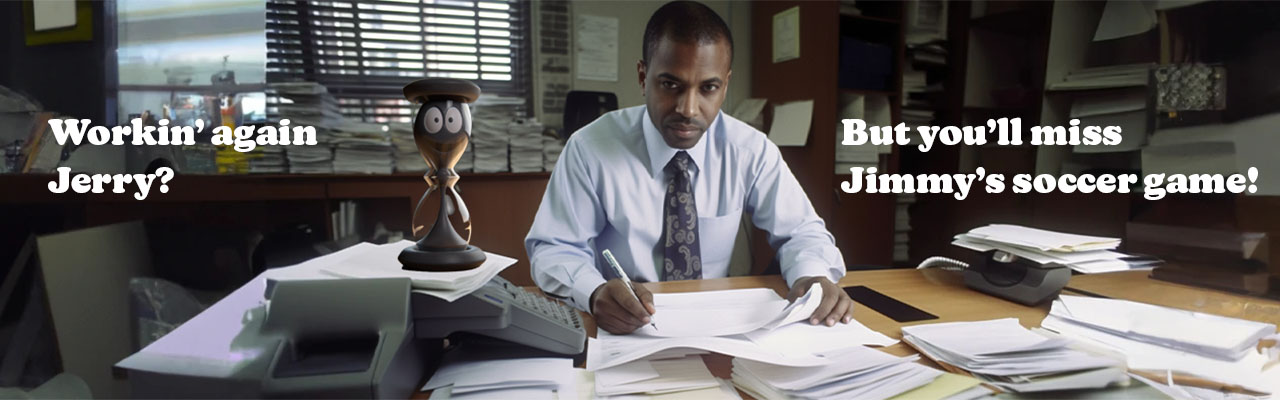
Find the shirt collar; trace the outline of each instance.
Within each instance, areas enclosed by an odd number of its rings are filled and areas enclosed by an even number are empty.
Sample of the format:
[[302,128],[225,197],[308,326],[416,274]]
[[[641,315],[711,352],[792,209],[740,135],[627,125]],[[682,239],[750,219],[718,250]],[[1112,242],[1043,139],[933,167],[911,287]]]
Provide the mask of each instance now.
[[662,137],[660,132],[653,124],[646,106],[642,115],[643,135],[650,159],[650,168],[652,176],[657,178],[668,163],[678,151],[683,150],[687,152],[694,163],[695,171],[701,171],[706,162],[708,142],[720,121],[720,111],[694,146],[688,149],[678,149],[670,147]]

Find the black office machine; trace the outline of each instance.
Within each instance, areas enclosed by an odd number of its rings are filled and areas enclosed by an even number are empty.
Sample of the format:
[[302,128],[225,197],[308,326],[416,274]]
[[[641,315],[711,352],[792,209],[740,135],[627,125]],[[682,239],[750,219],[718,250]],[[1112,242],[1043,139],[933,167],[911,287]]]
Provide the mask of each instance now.
[[469,295],[451,302],[416,291],[412,297],[416,337],[420,339],[444,338],[456,332],[467,332],[512,342],[558,354],[572,355],[582,353],[586,338],[582,322],[576,310],[523,289],[500,277],[495,278]]
[[984,260],[971,264],[943,257],[931,257],[920,264],[919,269],[935,267],[962,271],[965,285],[972,289],[998,297],[1026,305],[1035,305],[1054,299],[1067,284],[1071,275],[1071,270],[1065,266],[1051,263],[1042,264],[1025,259],[1001,250],[992,250],[984,253]]

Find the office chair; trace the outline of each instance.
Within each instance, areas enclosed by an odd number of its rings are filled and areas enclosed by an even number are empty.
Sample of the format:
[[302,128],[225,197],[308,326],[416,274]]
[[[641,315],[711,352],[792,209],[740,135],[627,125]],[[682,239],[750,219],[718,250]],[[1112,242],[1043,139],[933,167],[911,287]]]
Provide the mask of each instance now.
[[574,132],[593,121],[603,114],[618,109],[617,97],[614,93],[586,91],[569,91],[566,97],[563,119],[563,125],[564,129],[561,134],[561,139],[566,139]]

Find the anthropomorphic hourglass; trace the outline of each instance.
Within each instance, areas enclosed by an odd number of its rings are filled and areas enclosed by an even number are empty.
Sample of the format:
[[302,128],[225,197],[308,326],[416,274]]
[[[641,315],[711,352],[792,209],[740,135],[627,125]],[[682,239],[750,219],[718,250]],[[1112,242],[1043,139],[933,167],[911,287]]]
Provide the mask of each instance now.
[[[404,87],[404,95],[411,103],[420,104],[413,126],[415,143],[429,168],[424,177],[429,186],[414,210],[413,233],[416,237],[425,227],[417,224],[417,216],[430,194],[439,191],[441,199],[437,217],[425,236],[401,252],[399,259],[405,269],[424,271],[452,271],[472,269],[482,264],[487,257],[480,248],[469,245],[471,230],[471,220],[465,204],[455,187],[460,176],[453,169],[468,146],[472,124],[468,103],[474,102],[480,95],[480,88],[470,81],[445,78],[430,78],[416,81]],[[460,236],[448,217],[456,210],[465,226],[467,238]]]

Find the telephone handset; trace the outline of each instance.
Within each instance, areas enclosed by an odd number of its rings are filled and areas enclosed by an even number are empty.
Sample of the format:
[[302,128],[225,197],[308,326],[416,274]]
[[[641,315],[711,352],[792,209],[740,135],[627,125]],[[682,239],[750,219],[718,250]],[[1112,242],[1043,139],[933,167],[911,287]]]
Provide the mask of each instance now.
[[1063,265],[1050,263],[1042,264],[1031,261],[1001,250],[986,251],[983,261],[973,265],[945,257],[929,257],[916,268],[920,269],[935,268],[963,272],[965,285],[978,291],[1026,305],[1035,305],[1054,298],[1067,284],[1071,275],[1071,270]]

